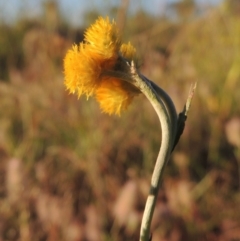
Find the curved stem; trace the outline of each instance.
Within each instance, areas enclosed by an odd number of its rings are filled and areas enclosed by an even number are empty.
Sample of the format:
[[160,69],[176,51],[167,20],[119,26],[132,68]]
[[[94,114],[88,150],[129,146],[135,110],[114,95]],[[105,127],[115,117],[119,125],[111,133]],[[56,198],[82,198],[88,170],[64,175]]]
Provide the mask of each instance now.
[[[172,129],[172,149],[175,143],[175,139],[177,131],[177,127],[178,117],[175,107],[172,100],[168,94],[161,88],[142,74],[138,73],[139,77],[149,83],[149,84],[155,91],[163,102],[165,106],[166,107],[171,121]],[[135,85],[132,81],[131,77],[130,79],[128,73],[126,74],[122,72],[118,71],[113,71],[105,70],[104,75],[109,75],[114,76],[116,77],[132,84]]]
[[141,78],[139,74],[138,74],[134,65],[132,65],[131,68],[132,76],[135,81],[135,86],[140,89],[143,94],[145,95],[152,105],[156,112],[159,118],[161,126],[162,132],[162,141],[160,150],[157,159],[154,169],[151,181],[151,187],[150,192],[148,196],[142,220],[140,235],[140,241],[148,241],[149,237],[151,222],[156,202],[160,183],[163,173],[164,169],[169,157],[172,144],[172,134],[171,121],[165,106],[161,99],[159,97],[149,81],[145,78]]
[[175,106],[172,100],[168,94],[161,88],[156,84],[144,76],[142,75],[140,75],[140,76],[150,82],[151,85],[164,103],[166,108],[167,108],[168,113],[171,121],[172,131],[172,147],[173,147],[176,136],[177,130],[178,117]]

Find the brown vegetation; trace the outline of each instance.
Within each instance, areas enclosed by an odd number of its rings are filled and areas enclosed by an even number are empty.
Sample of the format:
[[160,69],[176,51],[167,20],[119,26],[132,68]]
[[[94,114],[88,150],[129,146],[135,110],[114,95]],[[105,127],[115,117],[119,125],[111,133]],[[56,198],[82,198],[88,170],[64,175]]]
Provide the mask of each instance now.
[[[149,187],[149,180],[160,144],[161,134],[157,118],[149,103],[141,95],[137,98],[127,112],[119,118],[102,114],[94,100],[78,99],[65,91],[63,83],[62,60],[67,49],[74,42],[82,40],[82,32],[60,22],[48,23],[38,20],[20,20],[12,26],[0,25],[0,50],[0,241],[53,241],[58,240],[69,241],[138,240],[141,217]],[[198,88],[192,104],[184,133],[168,165],[153,220],[153,241],[162,240],[170,241],[191,240],[227,241],[240,240],[240,107],[240,19],[236,1],[226,1],[219,7],[208,11],[202,16],[194,15],[194,6],[187,4],[184,12],[184,4],[175,6],[178,11],[178,21],[167,18],[154,18],[142,12],[126,17],[123,31],[127,40],[131,40],[138,49],[142,72],[150,79],[156,82],[170,94],[180,112],[182,108],[191,83],[198,81]]]

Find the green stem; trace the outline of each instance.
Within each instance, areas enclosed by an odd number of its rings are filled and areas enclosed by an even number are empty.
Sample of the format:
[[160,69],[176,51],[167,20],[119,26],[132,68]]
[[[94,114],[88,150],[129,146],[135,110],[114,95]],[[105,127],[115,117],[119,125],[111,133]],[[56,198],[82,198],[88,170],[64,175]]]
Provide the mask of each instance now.
[[157,199],[160,182],[162,178],[165,166],[169,158],[170,152],[172,145],[172,135],[171,121],[169,115],[163,102],[159,97],[149,81],[145,78],[141,78],[139,74],[138,74],[134,65],[132,65],[131,68],[132,76],[135,81],[135,86],[145,95],[152,105],[156,112],[159,118],[161,126],[162,132],[162,141],[160,150],[157,159],[154,169],[151,181],[151,185],[150,192],[148,196],[143,215],[140,233],[140,241],[149,241],[150,231],[151,222],[153,214]]
[[172,142],[173,140],[172,146],[173,148],[175,138],[176,138],[177,129],[178,117],[175,106],[172,100],[168,94],[161,88],[156,84],[144,76],[140,75],[142,77],[140,78],[145,78],[146,80],[150,82],[151,85],[154,89],[163,102],[168,112],[170,120],[171,120],[172,132]]
[[191,99],[186,105],[183,112],[178,116],[174,105],[172,100],[166,92],[153,82],[141,74],[137,72],[133,62],[130,67],[127,63],[130,68],[131,76],[133,78],[129,78],[129,73],[124,74],[118,71],[106,72],[104,74],[109,74],[126,81],[132,84],[146,96],[154,108],[159,118],[161,126],[162,132],[162,141],[161,146],[154,169],[151,181],[151,185],[150,192],[147,199],[143,215],[140,234],[140,241],[149,241],[149,236],[150,232],[151,222],[157,199],[159,188],[160,182],[162,178],[165,167],[169,158],[171,152],[174,148],[178,141],[183,131],[186,119],[186,115],[190,105]]

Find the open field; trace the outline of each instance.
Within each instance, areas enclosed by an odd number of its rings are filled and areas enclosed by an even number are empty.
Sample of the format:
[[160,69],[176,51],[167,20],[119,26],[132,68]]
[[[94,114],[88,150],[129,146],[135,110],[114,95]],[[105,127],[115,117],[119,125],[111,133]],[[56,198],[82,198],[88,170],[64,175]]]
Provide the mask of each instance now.
[[[51,7],[54,18],[31,19],[22,18],[12,25],[0,24],[0,37],[0,241],[103,241],[138,240],[141,217],[149,187],[151,173],[160,146],[161,132],[157,117],[147,100],[141,95],[135,99],[129,109],[119,117],[103,114],[95,100],[75,97],[65,90],[62,62],[67,50],[75,42],[82,41],[84,28],[72,28],[57,11],[57,7],[54,3]],[[177,19],[151,17],[142,10],[133,15],[125,16],[120,8],[109,14],[118,20],[125,41],[130,41],[138,48],[140,66],[142,73],[165,89],[173,99],[179,112],[182,110],[191,84],[197,80],[198,86],[191,108],[184,133],[168,164],[153,219],[153,241],[206,241],[240,241],[240,48],[240,1],[227,1],[220,6],[201,15],[194,14],[194,5],[179,5]],[[98,13],[89,13],[89,22],[93,22]]]

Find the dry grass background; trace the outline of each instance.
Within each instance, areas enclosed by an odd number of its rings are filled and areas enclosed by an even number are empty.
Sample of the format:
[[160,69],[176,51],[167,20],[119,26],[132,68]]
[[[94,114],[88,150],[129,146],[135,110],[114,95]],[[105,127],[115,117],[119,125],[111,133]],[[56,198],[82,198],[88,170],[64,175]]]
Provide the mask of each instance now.
[[[32,20],[22,19],[10,26],[3,23],[0,27],[0,202],[0,241],[52,241],[61,240],[66,241],[137,240],[151,173],[161,140],[161,133],[157,118],[152,108],[142,95],[137,98],[127,112],[119,118],[102,114],[94,100],[78,99],[66,92],[63,83],[62,59],[71,44],[82,39],[83,29],[73,29],[58,16],[57,21],[53,3],[47,18]],[[141,69],[144,74],[164,88],[171,96],[176,104],[178,111],[182,109],[191,83],[198,80],[198,87],[192,106],[184,133],[168,165],[153,220],[153,240],[176,241],[184,240],[235,241],[240,240],[240,93],[240,20],[239,1],[224,1],[220,7],[206,11],[204,15],[193,15],[194,5],[184,3],[174,6],[178,11],[178,20],[152,17],[141,11],[127,18],[120,7],[116,15],[122,24],[124,37],[133,42],[139,51]],[[89,21],[98,13],[89,13]]]

